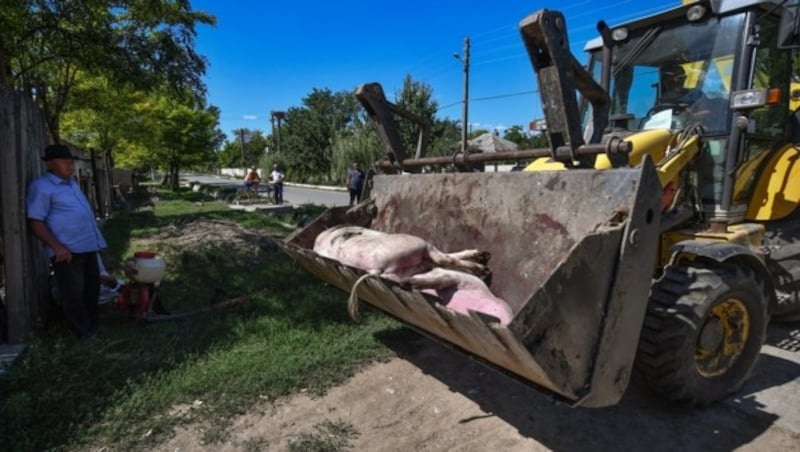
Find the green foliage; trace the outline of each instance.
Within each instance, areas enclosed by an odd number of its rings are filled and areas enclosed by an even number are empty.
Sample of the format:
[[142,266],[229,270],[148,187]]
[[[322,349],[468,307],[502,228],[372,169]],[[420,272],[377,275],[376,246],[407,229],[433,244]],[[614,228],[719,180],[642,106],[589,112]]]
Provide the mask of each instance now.
[[303,107],[295,107],[288,109],[282,131],[281,159],[286,162],[287,168],[291,174],[290,179],[296,181],[310,181],[321,176],[322,180],[313,180],[317,182],[331,182],[325,180],[329,175],[333,157],[332,145],[337,131],[345,129],[354,122],[358,109],[357,101],[351,92],[342,91],[334,93],[327,89],[318,89],[314,88],[310,94],[302,100]]
[[[537,146],[538,141],[536,137],[526,133],[521,125],[515,125],[505,131],[504,138],[509,140],[519,145],[519,149],[531,149],[537,147],[543,147],[541,146]],[[546,145],[546,137],[545,139],[545,147]]]
[[0,83],[35,93],[38,101],[43,108],[51,137],[55,141],[60,138],[60,122],[62,114],[68,109],[69,93],[75,86],[80,72],[95,76],[103,76],[115,85],[133,84],[136,88],[148,90],[158,87],[166,87],[176,93],[190,92],[196,97],[202,97],[205,89],[201,79],[206,67],[206,59],[194,51],[195,24],[215,24],[215,18],[209,14],[193,11],[188,1],[155,0],[144,2],[136,0],[113,1],[109,0],[66,0],[60,1],[14,0],[7,11],[5,2],[0,20],[5,27],[0,27],[0,70],[11,77],[0,79]]
[[271,147],[271,139],[265,136],[263,132],[259,130],[241,129],[233,130],[233,136],[231,140],[224,143],[221,149],[217,154],[217,162],[220,167],[231,168],[246,168],[259,163],[265,154],[267,148]]
[[215,158],[215,151],[221,144],[224,136],[217,126],[219,122],[219,110],[213,106],[205,108],[187,103],[178,101],[171,97],[161,97],[156,103],[156,111],[160,126],[156,131],[157,143],[152,150],[152,158],[158,163],[161,168],[167,168],[172,188],[177,189],[179,172],[181,168],[207,168],[213,165]]
[[[218,128],[219,109],[205,104],[202,77],[207,61],[194,51],[195,28],[202,24],[214,25],[216,19],[208,13],[191,10],[190,1],[153,0],[143,1],[76,0],[52,1],[30,0],[5,0],[0,11],[0,74],[11,74],[0,82],[33,93],[43,106],[52,141],[63,137],[79,146],[109,152],[117,166],[145,171],[153,167],[167,171],[167,181],[175,188],[180,168],[211,169],[216,165],[228,167],[257,164],[265,170],[280,163],[291,181],[340,184],[347,167],[354,159],[367,168],[383,154],[375,133],[352,92],[313,88],[298,107],[289,108],[283,121],[281,150],[264,154],[265,147],[273,148],[271,138],[260,131],[244,129],[244,147],[238,130],[227,142]],[[437,107],[431,87],[407,75],[393,101],[397,106],[432,122],[431,135],[426,153],[430,156],[448,155],[460,148],[460,126],[453,120],[436,118]],[[403,145],[410,154],[416,148],[419,130],[407,120],[397,120]],[[507,137],[527,148],[547,145],[545,136],[527,137],[518,125],[507,131]],[[525,142],[540,143],[530,147]]]
[[370,168],[375,161],[379,160],[382,156],[382,149],[378,141],[374,130],[363,125],[357,125],[352,132],[346,131],[338,131],[332,147],[333,155],[333,159],[331,167],[331,172],[328,176],[330,180],[345,185],[347,174],[351,166],[352,162],[358,162],[362,169]]
[[[161,191],[155,209],[109,220],[104,230],[110,245],[105,263],[117,262],[143,246],[161,248],[185,237],[164,234],[197,221],[232,222],[247,227],[247,234],[263,234],[250,250],[209,246],[205,247],[173,246],[174,254],[164,253],[169,272],[160,289],[167,309],[177,313],[208,307],[213,295],[222,293],[224,300],[247,294],[247,302],[192,315],[179,321],[140,322],[107,305],[101,313],[99,342],[78,343],[61,327],[31,341],[6,374],[0,377],[0,442],[6,450],[150,450],[170,436],[176,425],[196,421],[216,426],[204,437],[208,441],[224,440],[231,420],[261,400],[273,400],[304,388],[316,395],[345,380],[366,363],[391,355],[378,338],[404,330],[386,316],[367,315],[363,324],[354,326],[347,318],[344,295],[297,268],[271,241],[292,231],[284,225],[295,219],[230,210],[222,204],[202,198],[202,194],[183,190],[175,192]],[[349,426],[336,421],[324,427],[332,444],[344,444],[355,434]]]
[[[432,99],[433,95],[433,88],[425,83],[414,81],[410,75],[406,75],[403,81],[403,86],[400,92],[395,94],[395,99],[394,103],[400,108],[427,120],[432,125],[434,121],[434,116],[438,108],[438,103]],[[419,135],[419,127],[409,120],[398,121],[398,126],[403,146],[410,154],[416,149]]]
[[461,134],[459,125],[455,120],[443,119],[437,119],[434,123],[432,131],[432,137],[428,152],[428,156],[439,156],[450,155],[455,151],[460,149]]
[[137,166],[125,161],[126,155],[135,153],[138,148],[146,148],[152,145],[152,128],[147,118],[147,96],[144,92],[134,89],[131,85],[121,86],[112,86],[104,77],[91,77],[78,72],[75,86],[70,93],[70,109],[64,112],[61,123],[62,131],[61,136],[69,142],[85,149],[95,149],[110,153],[115,157],[123,157],[123,167],[131,168]]

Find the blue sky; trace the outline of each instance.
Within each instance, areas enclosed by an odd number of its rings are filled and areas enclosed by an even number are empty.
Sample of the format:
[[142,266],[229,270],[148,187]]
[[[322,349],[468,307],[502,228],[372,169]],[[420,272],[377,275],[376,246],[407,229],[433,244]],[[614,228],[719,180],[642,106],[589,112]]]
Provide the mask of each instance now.
[[559,10],[566,16],[572,52],[583,62],[582,50],[586,41],[596,36],[596,22],[601,19],[612,25],[679,5],[681,0],[643,2],[639,0],[612,0],[602,3],[595,0],[531,1],[470,2],[447,0],[364,1],[288,0],[269,2],[256,0],[192,0],[193,9],[209,12],[218,18],[216,27],[201,26],[198,31],[197,50],[208,58],[210,64],[205,77],[209,103],[221,108],[221,129],[231,138],[233,129],[246,128],[271,133],[270,111],[302,106],[302,100],[315,88],[351,92],[361,83],[378,82],[383,86],[389,100],[393,100],[407,74],[431,87],[439,108],[438,117],[460,121],[462,112],[463,82],[463,65],[453,54],[464,56],[464,37],[470,37],[469,122],[471,129],[504,129],[513,125],[527,126],[532,119],[542,117],[534,73],[519,35],[518,24],[523,18],[542,8]]

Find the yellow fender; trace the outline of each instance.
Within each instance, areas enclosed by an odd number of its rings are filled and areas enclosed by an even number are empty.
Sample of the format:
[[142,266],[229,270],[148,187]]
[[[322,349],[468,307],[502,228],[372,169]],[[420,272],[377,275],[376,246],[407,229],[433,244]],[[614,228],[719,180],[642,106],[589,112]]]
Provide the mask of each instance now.
[[[763,221],[776,220],[787,217],[800,205],[800,186],[797,182],[800,178],[800,150],[792,145],[788,145],[770,156],[757,182],[746,213],[746,219],[753,221]],[[762,158],[749,162],[742,168],[737,176],[737,181],[746,181],[754,172],[758,169],[760,161],[769,154],[765,152]],[[735,189],[734,196],[737,194]]]

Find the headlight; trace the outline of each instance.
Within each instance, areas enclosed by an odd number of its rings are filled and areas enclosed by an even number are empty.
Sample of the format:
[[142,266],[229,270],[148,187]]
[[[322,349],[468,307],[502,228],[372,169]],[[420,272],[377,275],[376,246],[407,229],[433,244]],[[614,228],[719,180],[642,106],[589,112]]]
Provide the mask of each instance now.
[[686,17],[689,22],[693,22],[701,20],[705,15],[708,9],[703,5],[698,4],[691,7],[687,10]]
[[732,109],[748,109],[760,107],[766,105],[767,91],[766,89],[755,89],[751,90],[745,90],[732,93],[730,105]]
[[628,36],[628,28],[626,27],[620,27],[613,30],[612,31],[612,39],[616,42],[620,42],[625,40]]

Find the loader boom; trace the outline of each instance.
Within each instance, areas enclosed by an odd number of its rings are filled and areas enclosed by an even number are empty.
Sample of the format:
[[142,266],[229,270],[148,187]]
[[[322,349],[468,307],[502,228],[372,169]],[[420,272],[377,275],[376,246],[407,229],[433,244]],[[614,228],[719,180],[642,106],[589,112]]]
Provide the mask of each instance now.
[[[387,159],[390,163],[390,167],[385,169],[386,173],[397,171],[401,168],[400,164],[406,159],[406,153],[394,117],[396,115],[408,120],[417,126],[419,130],[418,140],[414,158],[419,158],[424,152],[429,142],[431,125],[428,120],[398,107],[387,100],[381,86],[377,83],[361,84],[356,91],[356,97],[362,105],[375,126]],[[410,172],[417,172],[413,168]]]
[[549,140],[553,159],[571,167],[574,161],[580,167],[590,168],[594,166],[594,156],[579,155],[576,151],[585,143],[581,126],[576,89],[592,103],[593,111],[593,125],[589,143],[599,143],[608,122],[608,114],[610,101],[607,92],[593,79],[591,75],[577,60],[569,50],[565,19],[560,12],[545,9],[529,16],[520,22],[520,32],[538,80],[539,92],[547,126],[546,132]]

